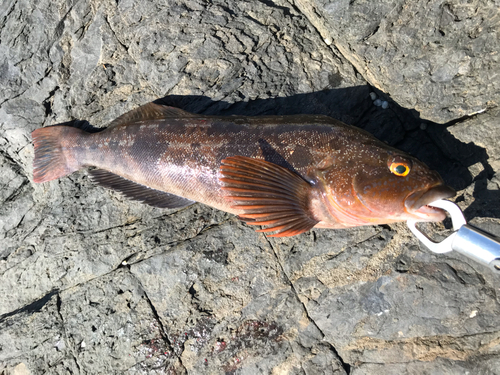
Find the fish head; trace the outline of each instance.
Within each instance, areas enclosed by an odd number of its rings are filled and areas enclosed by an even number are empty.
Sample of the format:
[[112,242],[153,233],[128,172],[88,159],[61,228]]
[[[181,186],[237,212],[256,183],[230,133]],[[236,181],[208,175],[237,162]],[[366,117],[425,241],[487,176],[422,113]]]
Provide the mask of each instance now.
[[323,187],[323,195],[327,210],[333,219],[348,226],[383,224],[413,219],[419,221],[442,221],[446,216],[445,212],[440,209],[426,205],[439,199],[452,197],[456,194],[455,190],[445,184],[443,180],[437,172],[429,169],[423,162],[400,151],[372,145],[368,147],[363,147],[352,153],[350,159],[337,163],[333,163],[327,168],[321,171],[321,180]]

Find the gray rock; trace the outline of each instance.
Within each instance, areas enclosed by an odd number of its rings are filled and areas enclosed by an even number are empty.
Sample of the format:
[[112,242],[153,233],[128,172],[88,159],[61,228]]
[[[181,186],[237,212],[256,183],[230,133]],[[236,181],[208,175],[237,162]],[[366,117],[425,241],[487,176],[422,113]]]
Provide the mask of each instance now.
[[79,372],[79,365],[74,355],[73,348],[68,345],[64,322],[59,309],[59,296],[55,293],[49,293],[37,301],[3,315],[0,321],[0,340],[1,344],[0,361],[0,367],[1,371],[8,374],[55,373]]
[[500,145],[497,141],[500,136],[500,126],[497,124],[500,116],[500,111],[497,109],[473,117],[465,120],[448,128],[451,134],[464,143],[472,143],[485,149],[488,156],[488,163],[493,171],[498,171],[500,168]]
[[[274,251],[264,237],[257,238],[251,229],[233,219],[181,244],[170,252],[158,255],[131,266],[131,272],[145,288],[148,298],[154,306],[176,354],[181,358],[183,366],[191,373],[210,373],[238,371],[243,374],[264,373],[279,371],[296,373],[300,368],[311,367],[316,360],[323,364],[322,368],[336,370],[340,374],[344,372],[334,352],[322,343],[323,336],[314,323],[309,320],[303,306],[276,260]],[[261,271],[255,273],[248,271],[249,264]],[[236,234],[237,242],[230,240]]]
[[458,359],[452,360],[440,358],[434,360],[429,362],[414,362],[402,364],[395,364],[385,365],[371,363],[369,364],[363,364],[352,372],[352,375],[367,375],[381,373],[383,372],[388,375],[411,374],[423,374],[430,373],[438,375],[471,374],[478,374],[493,375],[498,373],[498,358],[485,359],[484,361],[472,363],[466,360]]
[[372,85],[387,93],[401,106],[416,109],[423,118],[439,123],[445,123],[479,111],[489,110],[498,106],[500,102],[500,78],[496,73],[500,67],[497,52],[499,48],[497,19],[500,11],[498,1],[445,2],[441,1],[414,1],[410,3],[402,0],[381,1],[355,1],[293,0],[294,4],[305,14],[325,40],[353,64],[361,75]]
[[[421,111],[424,117],[445,122],[482,106],[485,97],[494,104],[495,77],[485,81],[496,55],[476,60],[490,48],[480,41],[492,29],[477,29],[477,37],[466,43],[464,37],[480,19],[465,18],[455,5],[446,6],[461,18],[445,25],[443,43],[456,35],[458,47],[449,51],[449,66],[460,63],[460,51],[475,45],[467,70],[459,66],[458,77],[449,69],[426,69],[436,54],[415,59],[417,39],[408,38],[409,25],[389,26],[388,21],[368,40],[355,42],[356,32],[369,31],[376,23],[347,28],[346,19],[360,20],[364,10],[380,16],[379,5],[336,4],[349,10],[328,32],[347,37],[324,42],[316,23],[299,3],[297,8],[286,2],[179,1],[165,5],[154,2],[42,2],[3,2],[0,9],[0,370],[5,374],[72,373],[234,373],[238,374],[279,373],[293,374],[494,373],[498,363],[498,278],[490,270],[457,254],[435,255],[422,248],[404,224],[337,230],[315,230],[293,238],[269,239],[230,215],[199,204],[180,210],[162,210],[145,206],[91,184],[85,170],[46,184],[32,183],[33,151],[30,134],[36,128],[79,119],[100,127],[130,109],[159,98],[195,113],[231,115],[318,113],[329,115],[367,130],[394,146],[412,153],[441,173],[444,179],[459,190],[458,201],[472,224],[500,235],[498,143],[500,139],[495,112],[489,111],[456,122],[449,129],[419,119],[398,104]],[[377,43],[386,46],[403,39],[402,46],[415,48],[404,58],[390,62],[388,52],[360,69],[360,64]],[[443,238],[447,233],[442,223],[423,226],[431,235]],[[414,35],[422,38],[438,10],[431,7],[428,19]],[[401,86],[393,76],[403,71],[399,64],[406,64],[406,79]],[[373,96],[390,105],[386,110],[373,105]],[[389,16],[407,17],[407,8]],[[333,16],[323,15],[322,21],[326,26]],[[348,54],[343,42],[352,46]]]

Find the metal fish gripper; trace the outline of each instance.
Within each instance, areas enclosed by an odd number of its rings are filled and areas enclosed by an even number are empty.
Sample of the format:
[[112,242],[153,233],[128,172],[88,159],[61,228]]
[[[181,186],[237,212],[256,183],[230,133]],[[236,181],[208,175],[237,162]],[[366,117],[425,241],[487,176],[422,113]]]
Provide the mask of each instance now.
[[438,200],[428,204],[428,205],[440,208],[448,212],[451,218],[454,232],[444,240],[440,242],[435,242],[417,228],[415,220],[408,220],[407,225],[415,236],[430,250],[435,253],[444,253],[456,251],[477,262],[487,266],[496,273],[500,274],[500,237],[494,235],[468,224],[467,223],[461,210],[455,203],[444,200]]

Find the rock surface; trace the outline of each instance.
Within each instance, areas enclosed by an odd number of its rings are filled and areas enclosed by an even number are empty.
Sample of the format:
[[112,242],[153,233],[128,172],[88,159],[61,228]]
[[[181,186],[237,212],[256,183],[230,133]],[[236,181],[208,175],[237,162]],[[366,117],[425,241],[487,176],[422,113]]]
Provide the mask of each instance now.
[[[403,224],[342,230],[315,230],[293,238],[269,239],[230,215],[199,204],[180,210],[162,210],[145,206],[91,184],[85,171],[42,185],[32,183],[31,130],[78,118],[100,127],[124,112],[160,97],[195,113],[251,115],[309,113],[326,114],[365,129],[398,148],[412,153],[435,169],[458,191],[457,201],[473,224],[500,235],[500,136],[497,111],[493,107],[498,103],[497,50],[498,14],[493,2],[433,4],[423,19],[413,15],[421,4],[337,2],[343,9],[332,11],[332,3],[271,1],[255,2],[180,0],[175,2],[91,1],[7,1],[0,4],[0,299],[0,372],[8,374],[182,373],[287,374],[496,374],[500,360],[500,331],[499,278],[492,271],[458,254],[435,255],[424,249]],[[426,226],[437,237],[447,233],[442,224]],[[419,118],[404,107],[418,110],[424,119],[452,123],[445,127]],[[335,38],[330,46],[323,40],[325,28]],[[388,105],[375,107],[371,92]],[[464,115],[485,108],[486,112],[462,119]],[[424,54],[423,40],[432,51]]]
[[453,1],[436,0],[422,1],[391,0],[387,1],[351,0],[328,1],[324,0],[293,0],[294,4],[304,13],[328,44],[332,44],[356,69],[370,84],[389,94],[401,106],[419,111],[422,118],[440,123],[445,123],[481,111],[492,109],[500,105],[500,78],[498,74],[499,58],[500,2],[487,0]]

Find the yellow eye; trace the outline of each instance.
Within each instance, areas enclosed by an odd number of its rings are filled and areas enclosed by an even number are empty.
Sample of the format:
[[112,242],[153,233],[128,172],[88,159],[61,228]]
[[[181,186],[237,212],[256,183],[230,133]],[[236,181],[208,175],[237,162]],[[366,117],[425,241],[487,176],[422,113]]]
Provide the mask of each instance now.
[[404,177],[408,175],[412,167],[412,163],[411,159],[400,155],[393,156],[392,153],[389,153],[389,158],[387,162],[387,165],[391,172],[397,176]]
[[390,166],[390,171],[394,174],[398,176],[407,176],[410,171],[410,168],[408,164],[407,163],[397,162],[393,162]]

